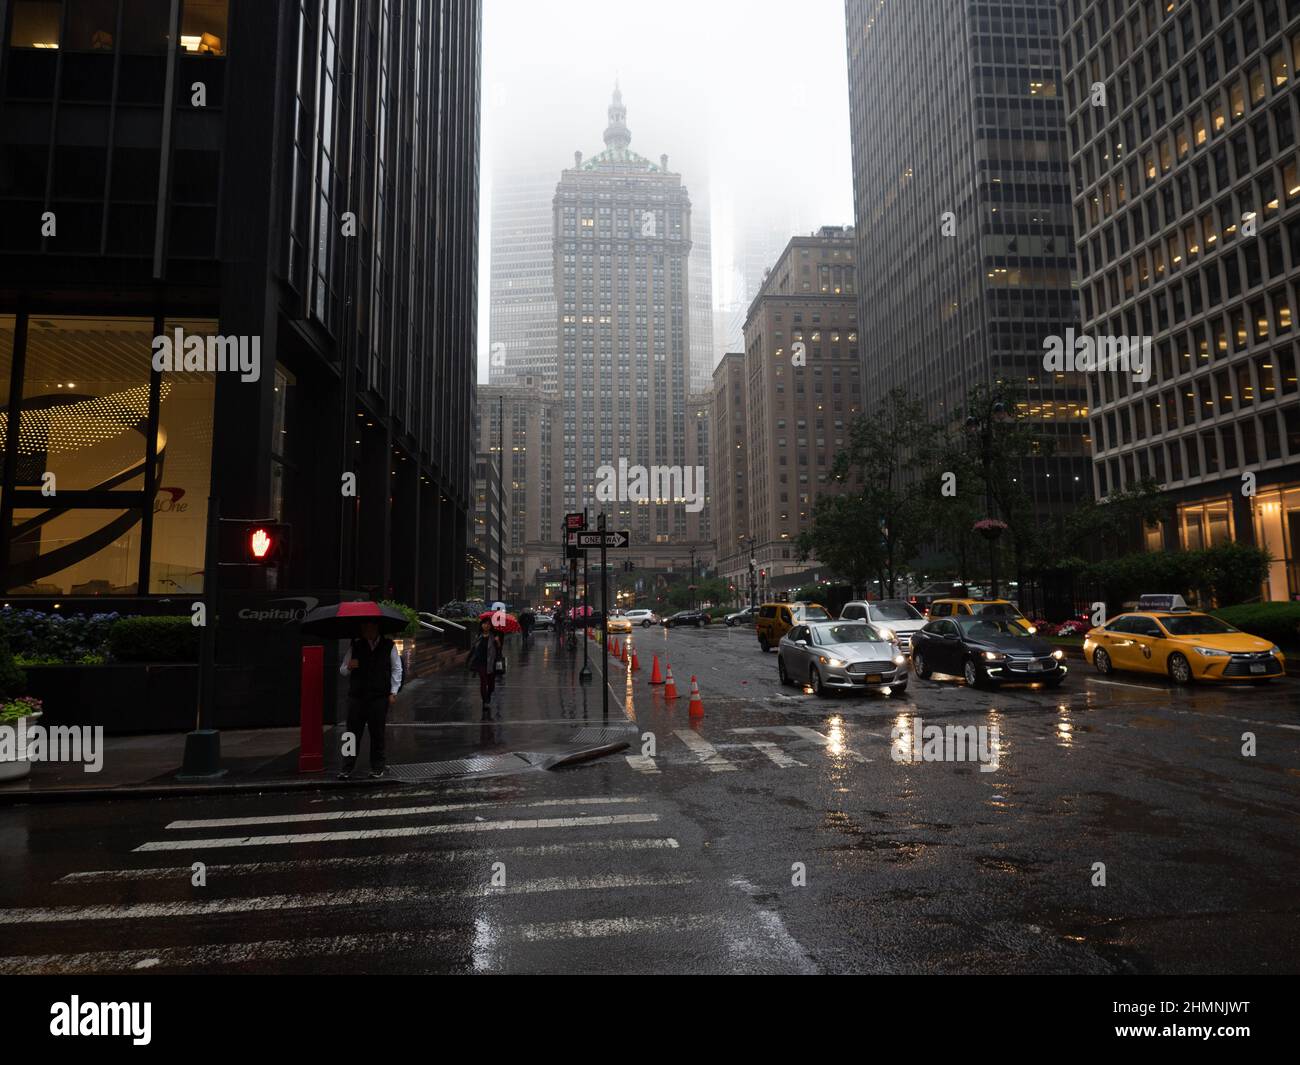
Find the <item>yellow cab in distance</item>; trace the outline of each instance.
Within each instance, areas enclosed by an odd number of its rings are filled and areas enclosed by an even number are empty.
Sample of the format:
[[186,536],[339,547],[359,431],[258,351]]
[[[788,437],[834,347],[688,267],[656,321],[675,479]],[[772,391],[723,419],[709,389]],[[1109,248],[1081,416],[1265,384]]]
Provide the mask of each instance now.
[[781,639],[794,625],[814,621],[828,621],[832,619],[828,611],[819,604],[799,601],[785,602],[768,602],[761,606],[755,621],[756,636],[760,647],[764,653],[777,648]]
[[1285,674],[1285,657],[1279,648],[1267,640],[1243,632],[1206,613],[1190,610],[1180,595],[1142,595],[1137,608],[1087,632],[1083,647],[1085,657],[1102,675],[1121,670],[1166,674],[1178,686],[1197,680],[1238,682],[1271,679]]
[[1035,633],[1036,629],[1014,604],[1004,599],[980,599],[948,597],[934,600],[929,607],[929,620],[947,617],[962,617],[983,616],[1012,618],[1029,632]]
[[607,632],[611,634],[630,634],[633,630],[633,626],[631,620],[620,614],[616,614],[609,618],[607,624]]

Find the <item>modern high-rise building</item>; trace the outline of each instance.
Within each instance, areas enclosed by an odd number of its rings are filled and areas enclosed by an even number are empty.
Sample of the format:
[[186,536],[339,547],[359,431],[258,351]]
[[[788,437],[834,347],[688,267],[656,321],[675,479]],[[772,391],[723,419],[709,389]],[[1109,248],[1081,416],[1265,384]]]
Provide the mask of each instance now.
[[489,332],[489,383],[500,384],[529,375],[535,378],[547,392],[558,387],[555,299],[552,244],[555,173],[515,169],[504,170],[494,175],[492,186]]
[[706,201],[700,201],[693,206],[691,214],[692,245],[689,260],[690,372],[689,386],[692,392],[710,392],[713,366],[716,358],[715,350],[710,217]]
[[1300,392],[1297,385],[1297,279],[1300,275],[1300,165],[1297,154],[1300,5],[1296,0],[1198,0],[1174,6],[1110,0],[1067,0],[1062,37],[1083,324],[1086,334],[1149,339],[1153,363],[1148,381],[1119,372],[1090,375],[1094,489],[1102,497],[1150,478],[1164,485],[1177,502],[1174,522],[1146,532],[1148,549],[1197,548],[1234,540],[1266,547],[1273,560],[1263,593],[1270,600],[1300,595]]
[[[732,528],[726,530],[718,517],[720,562],[737,548],[722,537],[753,536],[756,561],[772,581],[807,570],[810,563],[799,559],[798,536],[812,527],[813,506],[818,496],[830,489],[834,456],[845,448],[850,424],[864,409],[853,227],[827,226],[808,236],[794,237],[770,270],[745,322],[744,401],[747,458],[743,481],[734,478],[739,471],[732,463],[729,484],[716,486],[715,507],[729,513]],[[729,424],[717,427],[718,446],[734,446],[737,422],[733,399]],[[747,530],[736,528],[736,486],[741,485],[747,502]],[[715,393],[722,381],[715,375]]]
[[631,559],[639,568],[683,570],[691,553],[710,547],[701,532],[707,473],[690,460],[695,432],[687,413],[691,381],[690,299],[691,203],[680,174],[669,171],[667,154],[654,163],[633,151],[621,93],[616,87],[609,109],[604,151],[586,160],[576,152],[574,167],[563,171],[555,196],[553,247],[562,412],[562,478],[564,511],[604,510],[610,527],[632,531]]
[[369,590],[428,610],[463,592],[473,476],[478,168],[480,0],[267,3],[256,0],[7,0],[0,7],[0,444],[0,565],[6,599],[77,609],[186,613],[203,586],[209,503],[225,518],[289,522],[288,553],[274,566],[222,566],[221,587],[245,603],[280,597],[275,609],[221,610],[217,666],[246,679],[218,685],[218,721],[295,719],[300,642],[295,623],[307,603]]
[[1060,513],[1089,490],[1087,397],[1080,374],[1044,372],[1044,340],[1077,324],[1068,166],[1058,44],[1058,0],[1013,0],[992,6],[979,0],[846,0],[847,38],[862,336],[865,371],[874,397],[901,387],[936,420],[957,422],[965,416],[965,398],[973,387],[1006,378],[1024,388],[1022,410],[1052,442],[1051,455],[1026,462],[1024,485],[1040,513]]

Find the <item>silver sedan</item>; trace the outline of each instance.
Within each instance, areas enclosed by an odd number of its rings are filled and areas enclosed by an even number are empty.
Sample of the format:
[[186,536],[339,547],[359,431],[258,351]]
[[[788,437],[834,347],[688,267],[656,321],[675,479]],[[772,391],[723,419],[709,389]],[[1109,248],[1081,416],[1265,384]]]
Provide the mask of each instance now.
[[824,696],[836,689],[889,689],[891,695],[900,695],[906,690],[908,679],[905,657],[896,641],[888,638],[880,627],[861,622],[823,621],[795,625],[780,641],[778,648],[778,671],[782,685],[809,685],[817,695]]

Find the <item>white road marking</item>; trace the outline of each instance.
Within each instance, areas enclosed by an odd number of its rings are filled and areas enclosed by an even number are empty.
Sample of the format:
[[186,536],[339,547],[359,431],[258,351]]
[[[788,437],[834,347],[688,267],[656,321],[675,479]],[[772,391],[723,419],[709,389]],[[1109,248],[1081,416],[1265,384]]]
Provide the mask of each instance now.
[[659,814],[631,814],[528,820],[517,819],[424,825],[394,828],[221,838],[151,841],[134,848],[134,852],[165,851],[201,851],[234,847],[290,845],[309,843],[366,840],[445,834],[449,833],[544,829],[651,823],[659,821]]
[[805,763],[800,762],[784,752],[780,747],[770,741],[754,740],[750,744],[760,751],[780,768],[803,767]]
[[828,749],[828,753],[835,754],[841,753],[859,763],[870,763],[870,759],[845,746],[838,746],[829,738],[809,727],[803,726],[787,726],[790,732],[795,735],[820,745]]
[[1135,689],[1150,693],[1157,693],[1167,695],[1173,695],[1172,690],[1164,688],[1110,680],[1106,680],[1095,677],[1087,677],[1086,680],[1091,683],[1100,684],[1110,686],[1117,686]]
[[[80,974],[90,972],[129,971],[156,967],[209,969],[221,965],[282,962],[310,957],[351,958],[360,955],[388,955],[407,950],[423,950],[443,944],[464,945],[467,931],[461,928],[247,942],[232,944],[206,944],[182,947],[8,957],[0,959],[0,975],[35,974]],[[629,917],[592,920],[496,926],[496,933],[502,941],[529,942],[617,937],[630,935],[691,933],[716,929],[724,933],[734,929],[736,918],[731,913],[640,918]]]
[[563,877],[547,878],[499,887],[483,887],[453,892],[431,892],[423,887],[364,888],[306,894],[287,894],[196,902],[189,901],[50,908],[0,909],[0,925],[173,918],[215,915],[256,911],[308,909],[328,907],[390,905],[416,901],[429,902],[459,898],[483,898],[555,892],[677,886],[696,883],[696,878],[685,874],[634,874],[585,877]]
[[233,818],[215,818],[174,821],[165,826],[168,830],[250,826],[283,823],[294,823],[387,817],[402,817],[493,808],[523,808],[558,807],[575,805],[633,804],[643,802],[640,797],[611,797],[537,800],[525,802],[500,801],[346,810],[337,811]]
[[[485,852],[478,850],[428,850],[352,857],[206,865],[207,877],[261,875],[297,872],[310,869],[355,869],[384,868],[397,865],[419,865],[482,859]],[[578,853],[596,850],[625,851],[675,849],[680,845],[674,837],[639,838],[585,841],[567,844],[554,844],[492,848],[491,856],[525,856],[540,857]],[[89,882],[188,879],[193,875],[191,866],[179,866],[110,870],[92,870],[69,873],[59,879],[58,883],[85,883]]]
[[[797,971],[808,974],[816,973],[817,969],[802,946],[787,930],[781,917],[775,910],[759,905],[755,901],[756,913],[764,934],[758,942],[748,941],[739,936],[729,937],[728,946],[745,958],[769,952],[775,947],[783,952],[786,959]],[[759,889],[744,877],[731,879],[732,886],[738,887],[755,900],[760,893]]]
[[734,771],[739,768],[720,755],[714,747],[695,732],[687,729],[675,731],[675,735],[696,755],[702,765],[706,766],[712,771]]
[[637,755],[633,756],[625,756],[627,762],[633,769],[643,773],[652,774],[656,774],[660,772],[654,758],[644,755]]

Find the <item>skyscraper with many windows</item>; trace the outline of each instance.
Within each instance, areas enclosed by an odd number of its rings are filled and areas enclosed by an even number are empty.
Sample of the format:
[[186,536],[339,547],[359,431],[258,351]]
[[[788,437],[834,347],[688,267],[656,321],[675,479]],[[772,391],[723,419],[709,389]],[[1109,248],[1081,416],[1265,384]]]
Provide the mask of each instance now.
[[1064,5],[1063,50],[1083,322],[1088,334],[1150,337],[1154,359],[1149,381],[1120,374],[1097,374],[1090,379],[1095,490],[1102,497],[1150,478],[1166,486],[1177,504],[1171,524],[1147,531],[1147,548],[1200,548],[1235,539],[1265,546],[1272,559],[1263,594],[1274,600],[1300,595],[1300,393],[1297,386],[1297,276],[1300,271],[1300,161],[1297,156],[1300,2],[1289,0],[1199,0],[1172,6],[1113,0],[1070,0]]
[[[689,426],[691,202],[680,174],[669,171],[667,154],[655,163],[633,151],[621,93],[616,87],[609,109],[604,151],[586,161],[576,152],[574,168],[564,170],[554,198],[554,269],[562,417],[563,495],[566,510],[605,509],[611,527],[632,530],[632,561],[649,568],[681,568],[692,544],[702,546],[700,511],[685,504],[686,487],[703,493],[707,485],[686,484],[698,471],[688,468],[696,428]],[[679,471],[676,482],[656,481],[647,498],[638,498],[633,483],[619,471]],[[597,489],[613,471],[615,499],[601,499]]]
[[492,191],[489,331],[489,382],[504,385],[531,375],[548,392],[557,388],[556,319],[552,246],[554,174],[514,168],[504,169],[493,176]]
[[1040,512],[1063,509],[1089,490],[1087,400],[1079,374],[1043,372],[1043,341],[1076,324],[1069,180],[1060,78],[1057,0],[1011,0],[997,5],[975,0],[849,0],[846,4],[861,330],[866,376],[874,396],[902,387],[938,421],[962,419],[965,397],[972,388],[1004,377],[1025,389],[1021,408],[1053,442],[1053,454],[1027,463],[1026,487]]

